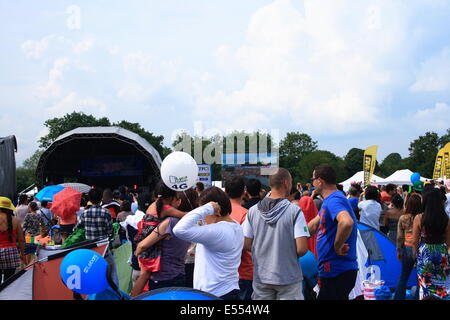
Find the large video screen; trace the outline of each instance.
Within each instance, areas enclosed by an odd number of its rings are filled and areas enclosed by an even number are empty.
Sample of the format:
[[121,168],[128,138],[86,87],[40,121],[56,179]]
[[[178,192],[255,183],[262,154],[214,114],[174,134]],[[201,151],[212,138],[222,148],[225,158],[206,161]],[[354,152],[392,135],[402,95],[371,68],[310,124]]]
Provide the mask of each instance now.
[[143,174],[143,162],[142,158],[138,157],[96,157],[94,158],[87,158],[82,160],[81,169],[81,175],[84,177],[98,177],[121,176],[138,176]]

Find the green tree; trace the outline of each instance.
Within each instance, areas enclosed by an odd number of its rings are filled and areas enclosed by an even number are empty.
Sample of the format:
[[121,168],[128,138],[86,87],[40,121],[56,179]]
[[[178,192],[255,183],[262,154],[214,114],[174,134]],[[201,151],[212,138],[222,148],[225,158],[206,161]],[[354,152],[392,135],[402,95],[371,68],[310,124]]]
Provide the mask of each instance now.
[[344,160],[343,159],[328,151],[320,150],[316,150],[304,156],[299,165],[295,169],[296,175],[296,179],[294,179],[294,182],[300,182],[305,183],[310,182],[314,168],[319,165],[326,163],[332,166],[336,172],[336,177],[338,183],[348,178]]
[[402,167],[403,164],[401,155],[398,153],[391,153],[384,159],[380,166],[381,175],[385,176],[383,177],[387,177],[389,176],[396,171],[400,169],[404,169]]
[[290,171],[294,178],[295,179],[300,178],[298,175],[298,170],[299,165],[307,155],[317,150],[317,141],[314,141],[308,134],[296,132],[289,132],[284,139],[281,140],[279,150],[280,162],[280,166]]
[[40,138],[39,143],[40,143],[39,147],[44,149],[49,147],[60,135],[79,127],[104,127],[115,126],[123,128],[133,132],[139,135],[148,141],[159,153],[162,159],[172,151],[163,145],[164,136],[156,136],[146,130],[138,123],[133,123],[123,120],[119,122],[111,124],[110,120],[105,117],[98,119],[91,115],[87,115],[81,112],[72,112],[71,114],[67,114],[60,118],[53,118],[48,120],[43,124],[48,128],[49,133],[43,137]]
[[347,173],[347,178],[351,177],[352,176],[356,173],[362,170],[363,170],[363,164],[364,150],[357,148],[353,148],[348,151],[348,152],[344,158],[345,166]]
[[417,172],[426,177],[431,177],[433,173],[434,165],[437,153],[439,149],[440,144],[439,140],[439,136],[434,132],[426,132],[425,136],[419,136],[419,138],[411,142],[409,149],[410,155],[409,157],[410,165],[409,169],[415,172]]
[[30,157],[24,161],[22,166],[16,169],[17,189],[18,193],[24,190],[28,187],[32,185],[36,182],[35,174],[38,163],[41,156],[44,150],[39,149]]
[[144,138],[146,140],[158,151],[162,159],[163,159],[171,152],[170,148],[164,147],[163,144],[164,137],[162,135],[156,136],[142,128],[139,123],[133,123],[126,121],[122,120],[122,121],[113,124],[113,126],[120,127],[133,132]]
[[22,167],[24,167],[26,169],[36,170],[37,167],[39,162],[40,157],[41,157],[45,150],[41,149],[38,149],[31,157],[25,160],[24,161]]
[[19,193],[35,183],[35,171],[23,168],[24,167],[20,167],[16,169],[16,183],[17,193]]
[[48,120],[43,124],[49,129],[49,133],[39,139],[39,148],[47,148],[61,135],[76,128],[81,127],[109,126],[111,126],[110,120],[105,117],[98,119],[91,115],[87,115],[83,113],[73,112],[71,114],[67,114],[60,118],[53,118]]
[[[182,151],[190,153],[195,158],[195,145],[201,146],[201,151],[202,159],[201,163],[199,163],[199,159],[196,159],[197,163],[204,164],[203,154],[205,150],[208,146],[213,147],[216,145],[220,146],[220,151],[223,151],[222,138],[223,137],[217,136],[209,138],[197,136],[193,137],[188,134],[184,132],[184,133],[177,135],[172,145],[175,151]],[[222,179],[221,172],[221,164],[213,163],[211,167],[211,173],[213,181],[217,181]],[[216,156],[215,150],[212,150],[211,154],[213,157]],[[190,145],[190,151],[189,148],[186,144]]]
[[440,137],[438,141],[439,145],[439,149],[443,148],[446,144],[450,142],[450,128],[449,128],[444,135]]
[[[176,151],[184,151],[189,153],[194,157],[202,156],[195,161],[204,164],[206,159],[209,165],[211,160],[216,159],[217,162],[212,163],[212,180],[222,180],[222,174],[221,176],[223,155],[229,151],[231,153],[239,153],[237,152],[251,153],[261,151],[262,143],[266,143],[267,152],[275,151],[274,150],[276,146],[270,134],[258,132],[247,133],[243,131],[235,131],[224,137],[219,135],[211,137],[201,137],[197,136],[193,137],[186,133],[179,134],[176,138],[172,145]],[[230,150],[227,150],[227,144],[234,139],[234,144],[232,149],[230,145]],[[211,159],[207,159],[203,155],[210,155]],[[252,143],[257,150],[252,150],[251,145]],[[196,150],[199,145],[201,150]],[[241,141],[243,145],[239,145]]]

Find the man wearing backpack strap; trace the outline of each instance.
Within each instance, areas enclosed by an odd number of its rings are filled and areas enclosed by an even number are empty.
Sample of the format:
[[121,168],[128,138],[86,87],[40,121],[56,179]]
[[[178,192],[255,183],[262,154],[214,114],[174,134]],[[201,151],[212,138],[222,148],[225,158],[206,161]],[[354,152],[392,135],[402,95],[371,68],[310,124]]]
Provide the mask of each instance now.
[[57,223],[55,221],[54,215],[51,211],[51,210],[47,208],[48,204],[48,201],[44,200],[41,203],[41,207],[40,211],[39,211],[42,217],[46,227],[50,228]]

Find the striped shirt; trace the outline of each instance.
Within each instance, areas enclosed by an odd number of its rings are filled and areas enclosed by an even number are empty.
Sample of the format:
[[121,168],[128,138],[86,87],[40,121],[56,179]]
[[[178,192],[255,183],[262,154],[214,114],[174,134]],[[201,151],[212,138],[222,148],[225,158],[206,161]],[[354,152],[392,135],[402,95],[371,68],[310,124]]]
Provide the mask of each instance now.
[[86,233],[85,234],[87,240],[92,240],[106,238],[110,236],[113,232],[112,223],[112,219],[111,215],[108,210],[104,209],[99,206],[93,206],[82,213],[80,217],[80,220],[77,226],[84,227]]

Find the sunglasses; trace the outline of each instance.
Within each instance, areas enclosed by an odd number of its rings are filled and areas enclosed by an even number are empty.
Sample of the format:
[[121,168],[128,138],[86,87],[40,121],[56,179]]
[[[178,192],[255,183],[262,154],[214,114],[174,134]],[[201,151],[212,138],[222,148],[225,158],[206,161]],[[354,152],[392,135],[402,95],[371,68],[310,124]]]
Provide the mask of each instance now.
[[320,178],[321,177],[316,177],[314,178],[315,177],[311,178],[311,183],[312,183],[316,180]]

